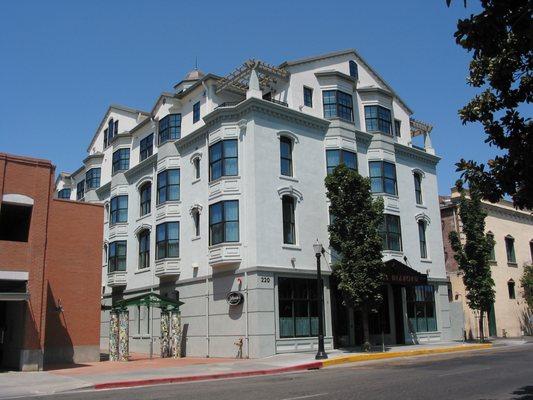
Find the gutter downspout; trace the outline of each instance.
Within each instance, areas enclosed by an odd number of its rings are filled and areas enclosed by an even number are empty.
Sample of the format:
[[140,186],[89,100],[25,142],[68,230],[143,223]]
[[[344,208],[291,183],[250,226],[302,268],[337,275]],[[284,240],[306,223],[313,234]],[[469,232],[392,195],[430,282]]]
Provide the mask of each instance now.
[[209,89],[207,85],[206,86],[205,81],[202,81],[201,83],[206,93],[206,115],[210,113],[211,112],[211,108],[209,104]]
[[209,326],[209,278],[207,275],[205,280],[206,286],[206,357],[209,358],[210,351],[210,347]]
[[245,326],[246,326],[245,330],[246,350],[246,355],[248,359],[250,358],[249,349],[250,351],[249,340],[249,328],[248,307],[248,274],[246,270],[245,273],[245,314],[246,322]]

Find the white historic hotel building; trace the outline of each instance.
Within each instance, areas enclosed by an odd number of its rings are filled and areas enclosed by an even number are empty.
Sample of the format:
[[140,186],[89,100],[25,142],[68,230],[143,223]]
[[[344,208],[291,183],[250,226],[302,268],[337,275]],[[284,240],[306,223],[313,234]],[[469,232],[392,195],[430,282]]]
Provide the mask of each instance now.
[[[323,259],[326,347],[359,344],[361,337],[360,315],[344,307],[331,274],[327,227],[329,219],[324,177],[340,162],[372,178],[373,191],[384,198],[386,217],[382,232],[389,276],[384,292],[386,301],[381,313],[371,318],[372,341],[380,345],[383,332],[386,343],[408,343],[450,339],[450,320],[435,168],[439,160],[430,144],[430,126],[410,118],[413,112],[395,92],[353,49],[284,63],[276,67],[260,61],[249,60],[226,77],[192,71],[170,91],[161,94],[150,111],[141,111],[120,106],[110,106],[94,134],[81,168],[70,174],[62,173],[57,180],[57,196],[104,204],[107,209],[102,253],[103,301],[107,305],[151,291],[185,302],[181,309],[184,326],[184,350],[187,356],[236,356],[235,342],[242,337],[244,357],[261,357],[283,352],[316,349],[318,327],[315,254],[312,246],[318,238],[327,251]],[[158,309],[152,314],[141,306],[130,310],[130,350],[147,353],[152,339],[159,345]],[[102,312],[102,347],[107,345],[109,314]],[[227,304],[228,292],[242,292],[242,301],[237,305]],[[413,144],[419,137],[423,146]]]

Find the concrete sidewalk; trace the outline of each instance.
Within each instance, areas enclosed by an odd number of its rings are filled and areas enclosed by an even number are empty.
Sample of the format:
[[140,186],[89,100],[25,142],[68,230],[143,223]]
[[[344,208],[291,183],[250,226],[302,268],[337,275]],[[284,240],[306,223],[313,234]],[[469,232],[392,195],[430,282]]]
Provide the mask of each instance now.
[[[321,368],[342,363],[380,359],[474,350],[493,347],[491,344],[466,344],[454,342],[440,343],[411,346],[389,346],[384,353],[379,350],[369,353],[354,352],[350,350],[335,350],[328,353],[328,361],[315,361],[313,353],[298,353],[282,354],[260,359],[246,360],[203,358],[162,359],[158,358],[150,359],[142,358],[127,362],[100,362],[55,369],[41,372],[10,372],[0,373],[0,398],[24,397],[34,395],[51,394],[83,389],[103,389],[215,379],[219,379],[282,373]],[[503,345],[513,345],[508,343]]]

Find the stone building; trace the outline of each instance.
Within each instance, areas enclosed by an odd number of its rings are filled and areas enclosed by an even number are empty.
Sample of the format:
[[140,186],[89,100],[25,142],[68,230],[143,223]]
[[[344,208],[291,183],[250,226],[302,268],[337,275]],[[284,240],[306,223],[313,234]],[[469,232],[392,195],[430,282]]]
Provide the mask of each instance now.
[[[201,356],[235,356],[235,342],[243,338],[245,356],[261,357],[283,352],[315,349],[318,326],[315,257],[312,246],[318,239],[325,247],[325,325],[326,346],[355,344],[360,338],[359,316],[341,305],[335,282],[328,278],[331,272],[327,228],[329,217],[324,182],[325,175],[341,162],[372,179],[373,192],[385,200],[386,221],[383,227],[384,257],[392,272],[384,290],[386,304],[372,326],[373,341],[380,342],[383,334],[387,343],[409,343],[449,338],[450,322],[439,209],[436,170],[439,159],[431,145],[429,125],[412,119],[412,110],[372,67],[354,49],[273,65],[250,59],[225,77],[193,70],[169,92],[162,93],[149,112],[115,105],[109,107],[89,143],[87,156],[77,171],[59,176],[56,196],[105,204],[104,245],[101,255],[104,301],[109,306],[117,301],[151,291],[181,301],[186,340],[186,354]],[[158,314],[140,306],[131,310],[130,344],[132,351],[148,351],[151,343],[158,347]],[[102,346],[107,346],[108,315],[102,317]],[[228,305],[227,296],[239,292],[243,301]]]
[[[524,291],[520,284],[520,279],[523,275],[524,265],[532,263],[533,251],[533,217],[529,211],[522,211],[514,208],[509,201],[503,200],[498,203],[483,202],[483,208],[487,214],[485,221],[486,235],[492,235],[495,243],[491,258],[491,272],[495,285],[496,298],[488,316],[484,318],[484,333],[496,337],[520,337],[523,333],[523,314],[527,305],[524,298]],[[465,295],[465,289],[460,272],[448,239],[448,235],[452,230],[461,233],[461,222],[458,211],[458,203],[461,196],[454,187],[450,196],[441,196],[441,214],[444,244],[446,271],[451,283],[450,296],[450,301],[460,302],[464,311],[465,333],[467,338],[479,338],[479,313],[475,312],[468,307]]]

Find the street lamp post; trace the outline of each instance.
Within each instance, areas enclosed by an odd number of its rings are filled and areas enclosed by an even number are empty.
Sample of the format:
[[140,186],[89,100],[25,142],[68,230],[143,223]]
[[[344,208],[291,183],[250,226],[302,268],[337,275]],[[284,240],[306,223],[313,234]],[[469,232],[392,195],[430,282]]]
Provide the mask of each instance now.
[[323,287],[321,273],[321,266],[320,262],[322,254],[323,249],[322,244],[318,242],[312,246],[315,252],[317,267],[317,282],[318,308],[318,350],[315,359],[326,359],[328,358],[327,354],[324,349],[323,308]]

